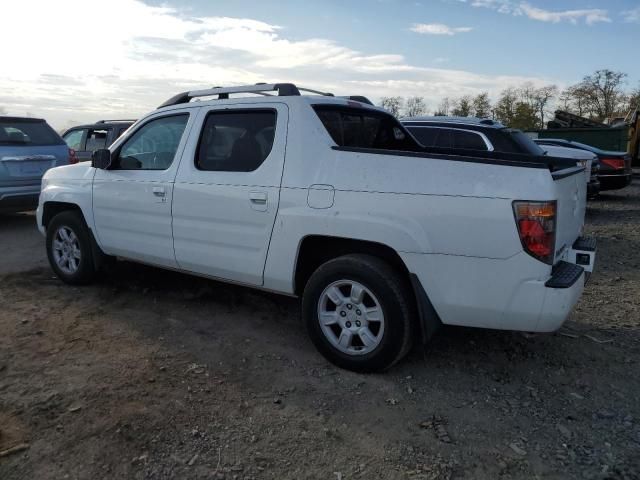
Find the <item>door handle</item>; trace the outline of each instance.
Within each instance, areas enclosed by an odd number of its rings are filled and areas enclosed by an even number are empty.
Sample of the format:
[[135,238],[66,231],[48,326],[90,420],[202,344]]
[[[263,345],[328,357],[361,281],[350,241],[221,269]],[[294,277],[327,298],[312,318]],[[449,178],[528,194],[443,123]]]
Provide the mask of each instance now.
[[249,196],[251,203],[258,205],[266,205],[267,201],[267,194],[263,192],[251,192],[250,191]]
[[249,192],[249,199],[251,204],[251,208],[258,211],[267,211],[268,207],[268,196],[266,192],[251,191],[253,192]]
[[166,191],[164,187],[153,187],[152,191],[154,196],[159,197],[165,197],[166,195]]

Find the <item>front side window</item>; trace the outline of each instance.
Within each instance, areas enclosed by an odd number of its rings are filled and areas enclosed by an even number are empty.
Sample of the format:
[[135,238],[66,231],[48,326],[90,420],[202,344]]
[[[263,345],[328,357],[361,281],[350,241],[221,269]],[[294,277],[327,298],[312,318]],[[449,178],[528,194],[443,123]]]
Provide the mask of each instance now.
[[185,113],[166,117],[156,118],[143,125],[124,143],[119,152],[118,158],[114,168],[121,170],[167,170],[173,162],[181,139],[185,130],[189,115]]
[[104,129],[93,129],[88,131],[88,134],[86,140],[86,150],[92,152],[99,149],[103,149],[107,147],[107,142],[108,130]]
[[394,117],[383,112],[363,108],[345,107],[338,105],[315,105],[314,109],[328,133],[336,144],[340,147],[350,147],[372,149],[418,151],[422,151],[420,145],[411,137]]
[[210,112],[207,116],[201,133],[195,161],[196,167],[200,170],[208,171],[249,172],[256,170],[266,160],[273,146],[277,115],[275,110],[266,109],[262,110],[248,110],[216,111]]
[[63,138],[67,144],[69,148],[79,151],[83,149],[83,138],[85,130],[81,129],[76,129],[78,130],[73,130],[65,134]]

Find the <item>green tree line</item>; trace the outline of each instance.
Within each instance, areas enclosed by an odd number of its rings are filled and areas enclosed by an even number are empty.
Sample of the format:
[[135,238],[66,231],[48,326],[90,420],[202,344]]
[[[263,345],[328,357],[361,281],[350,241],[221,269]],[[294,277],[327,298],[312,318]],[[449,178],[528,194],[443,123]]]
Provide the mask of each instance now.
[[526,129],[542,129],[553,116],[553,110],[558,109],[602,122],[617,116],[623,116],[634,108],[640,108],[640,83],[636,89],[627,89],[627,73],[603,69],[586,76],[578,83],[561,90],[555,85],[536,86],[529,82],[503,90],[495,101],[491,99],[488,92],[483,92],[474,96],[466,95],[458,98],[444,97],[436,108],[430,111],[423,97],[415,96],[406,99],[400,96],[382,98],[381,105],[398,117],[410,117],[431,114],[438,116],[452,116],[491,118],[513,128]]

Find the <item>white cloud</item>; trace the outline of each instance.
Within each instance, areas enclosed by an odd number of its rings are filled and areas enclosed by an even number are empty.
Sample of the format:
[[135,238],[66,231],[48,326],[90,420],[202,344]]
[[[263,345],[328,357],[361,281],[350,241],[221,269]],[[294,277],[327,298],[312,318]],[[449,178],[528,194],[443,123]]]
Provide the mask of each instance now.
[[625,11],[622,12],[622,15],[625,22],[630,23],[640,23],[640,6],[636,7],[636,8]]
[[560,11],[550,11],[534,7],[524,1],[520,4],[520,8],[524,14],[531,19],[546,22],[558,23],[563,21],[567,21],[574,24],[583,19],[587,25],[592,25],[599,22],[612,22],[608,15],[607,10],[601,9],[584,9]]
[[470,27],[451,27],[444,24],[434,23],[430,24],[418,23],[411,26],[411,31],[421,34],[438,35],[445,35],[452,36],[458,33],[464,33],[469,32],[474,29]]
[[[193,17],[183,10],[166,7],[153,7],[136,0],[111,0],[107,9],[100,3],[75,0],[52,2],[21,0],[3,6],[3,26],[0,30],[0,45],[16,45],[15,39],[20,37],[19,48],[4,48],[0,73],[0,103],[10,114],[23,115],[27,112],[46,118],[58,129],[72,121],[94,121],[100,118],[126,118],[137,117],[152,109],[177,92],[217,85],[234,85],[260,82],[287,81],[341,94],[361,94],[377,98],[389,95],[421,95],[434,104],[443,96],[453,97],[488,90],[495,94],[507,86],[530,80],[539,85],[554,80],[511,76],[493,77],[455,69],[429,68],[409,63],[402,55],[387,53],[366,54],[328,39],[314,38],[295,40],[288,38],[284,27],[246,18],[210,17]],[[24,35],[25,29],[38,35]]]
[[601,22],[612,22],[606,9],[578,9],[558,11],[553,11],[540,8],[533,6],[528,2],[508,0],[458,0],[464,3],[467,3],[474,7],[487,8],[498,11],[499,13],[508,14],[515,16],[525,16],[532,20],[555,23],[566,22],[576,24],[580,21],[584,21],[587,25],[591,25]]

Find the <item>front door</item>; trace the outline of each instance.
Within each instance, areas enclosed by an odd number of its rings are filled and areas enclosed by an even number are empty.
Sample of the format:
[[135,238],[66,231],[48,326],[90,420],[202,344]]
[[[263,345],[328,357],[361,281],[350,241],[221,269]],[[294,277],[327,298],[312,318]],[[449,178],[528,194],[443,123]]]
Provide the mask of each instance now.
[[162,266],[175,267],[176,263],[173,248],[171,220],[171,208],[174,182],[181,155],[187,140],[191,118],[198,109],[190,108],[162,114],[151,118],[142,124],[112,151],[112,167],[107,170],[96,170],[93,186],[93,207],[97,241],[106,253]]
[[176,180],[173,202],[173,229],[177,264],[182,269],[224,279],[261,286],[268,247],[278,207],[280,185],[285,157],[288,112],[286,104],[274,103],[248,107],[244,105],[202,108],[197,123],[198,141],[191,141],[185,152]]

